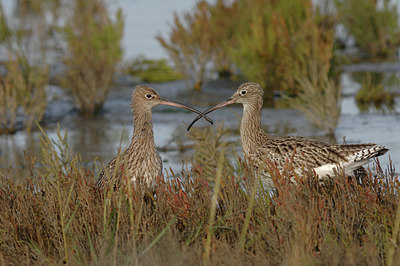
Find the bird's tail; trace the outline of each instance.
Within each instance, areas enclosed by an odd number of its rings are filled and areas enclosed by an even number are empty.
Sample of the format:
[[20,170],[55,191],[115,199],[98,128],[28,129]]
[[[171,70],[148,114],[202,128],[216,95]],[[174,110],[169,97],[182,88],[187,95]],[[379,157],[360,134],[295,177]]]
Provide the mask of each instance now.
[[359,162],[372,159],[373,158],[383,155],[389,150],[385,146],[379,145],[377,145],[370,148],[367,148],[357,152],[347,157],[347,160],[350,162]]

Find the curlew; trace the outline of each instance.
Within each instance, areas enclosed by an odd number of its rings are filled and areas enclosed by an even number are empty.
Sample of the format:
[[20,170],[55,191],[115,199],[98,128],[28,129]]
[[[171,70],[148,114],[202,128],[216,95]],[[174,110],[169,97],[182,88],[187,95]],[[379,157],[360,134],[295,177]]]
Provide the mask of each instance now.
[[[306,169],[313,169],[319,177],[321,179],[334,175],[334,171],[343,170],[346,175],[350,175],[354,170],[371,161],[371,159],[385,154],[388,150],[386,147],[372,143],[359,144],[331,145],[315,140],[302,137],[292,136],[276,136],[270,135],[263,131],[261,127],[261,114],[263,102],[263,90],[258,83],[249,82],[242,84],[232,96],[232,97],[209,109],[203,113],[205,115],[213,111],[228,105],[239,103],[243,105],[243,115],[240,127],[240,134],[243,153],[246,160],[253,168],[261,170],[260,175],[262,183],[270,188],[273,184],[272,180],[266,169],[266,162],[273,162],[279,170],[283,170],[290,162],[294,170],[297,174],[301,173],[303,167]],[[202,117],[198,115],[188,127],[188,131],[194,123]]]
[[[181,108],[189,110],[198,114],[204,116],[201,112],[191,107],[164,99],[152,88],[145,86],[137,86],[133,91],[132,96],[131,107],[134,119],[134,127],[132,139],[126,150],[119,156],[110,161],[106,169],[102,171],[99,178],[96,183],[96,188],[101,191],[107,182],[109,177],[116,173],[118,179],[122,178],[122,174],[120,170],[124,169],[123,173],[129,177],[132,182],[139,180],[148,186],[153,185],[156,178],[162,174],[162,161],[160,156],[157,151],[154,140],[154,135],[152,121],[152,108],[159,105],[167,105]],[[213,122],[208,117],[204,117],[212,124]],[[114,169],[118,166],[121,169]]]

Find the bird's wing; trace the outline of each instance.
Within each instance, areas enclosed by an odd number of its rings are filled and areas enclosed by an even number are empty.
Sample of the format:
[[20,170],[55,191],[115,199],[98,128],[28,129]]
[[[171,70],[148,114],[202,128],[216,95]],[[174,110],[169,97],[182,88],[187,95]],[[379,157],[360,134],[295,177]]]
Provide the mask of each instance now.
[[[99,178],[96,183],[96,188],[99,190],[103,190],[105,185],[109,182],[109,179],[113,177],[116,174],[118,176],[120,172],[119,169],[116,169],[116,166],[119,165],[119,168],[124,165],[124,158],[123,154],[112,159],[105,169],[100,173]],[[117,171],[116,173],[114,172]]]
[[257,168],[267,160],[273,161],[281,170],[289,164],[295,169],[305,168],[312,169],[323,168],[326,166],[333,168],[339,165],[346,168],[346,173],[354,170],[364,164],[369,162],[373,158],[384,154],[389,150],[383,146],[380,146],[373,143],[342,145],[330,145],[320,141],[300,137],[288,136],[284,137],[270,137],[259,146],[254,154],[253,159]]
[[306,167],[304,168],[314,168],[326,164],[337,164],[343,162],[347,162],[349,156],[365,148],[374,146],[376,144],[336,145],[330,145],[320,141],[296,136],[278,136],[280,137],[269,136],[267,140],[257,148],[255,157],[274,161],[278,166],[282,167],[290,163],[291,163],[294,168]]

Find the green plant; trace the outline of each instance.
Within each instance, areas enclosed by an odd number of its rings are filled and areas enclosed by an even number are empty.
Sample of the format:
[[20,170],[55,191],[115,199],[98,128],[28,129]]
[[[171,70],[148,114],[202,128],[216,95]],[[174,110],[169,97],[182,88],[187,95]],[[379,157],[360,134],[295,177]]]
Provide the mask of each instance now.
[[43,118],[47,106],[47,102],[45,88],[47,85],[49,72],[47,64],[41,65],[34,65],[29,62],[25,55],[17,53],[14,57],[10,55],[9,57],[9,61],[5,63],[7,73],[4,75],[0,74],[1,79],[0,82],[0,133],[11,133],[15,131],[15,122],[19,109],[21,109],[23,118],[23,127],[29,131],[30,131],[35,120],[36,121],[40,122]]
[[[28,53],[38,51],[32,50],[26,51],[23,40],[29,42],[29,36],[22,40],[23,30],[19,28],[11,29],[3,10],[1,2],[0,5],[0,49],[5,49],[9,57],[4,59],[9,61],[2,62],[2,68],[0,68],[0,135],[4,133],[12,133],[19,129],[25,128],[26,130],[30,131],[33,125],[34,121],[40,122],[43,118],[47,106],[47,102],[45,89],[47,85],[49,77],[49,70],[46,61],[42,58],[36,58]],[[22,118],[22,123],[17,123],[17,118]]]
[[74,0],[71,16],[66,20],[66,24],[61,30],[68,45],[68,54],[63,58],[67,68],[63,82],[65,86],[71,89],[79,112],[83,115],[96,115],[101,108],[105,100],[111,85],[116,63],[118,63],[122,56],[122,52],[121,43],[123,31],[123,19],[121,9],[118,9],[115,15],[115,21],[112,21],[108,7],[103,0]]
[[[333,137],[341,114],[342,91],[340,85],[332,78],[329,75],[331,71],[330,63],[327,59],[331,57],[332,48],[327,45],[325,54],[318,49],[318,44],[309,52],[309,56],[306,57],[305,69],[306,75],[296,77],[299,87],[299,91],[295,97],[286,97],[288,103],[290,107],[300,110],[307,118],[310,122],[322,130],[326,130],[328,136]],[[315,38],[310,40],[311,46],[318,42]],[[326,60],[321,60],[320,55],[324,54]]]
[[246,0],[240,0],[241,22],[236,35],[238,45],[232,47],[230,51],[234,62],[244,74],[247,79],[261,84],[265,91],[264,98],[267,103],[272,104],[274,91],[279,90],[294,97],[299,91],[299,85],[296,80],[299,77],[310,75],[307,61],[310,57],[314,57],[320,65],[326,65],[331,61],[333,52],[334,17],[328,14],[322,14],[317,7],[313,6],[312,1],[308,0],[271,1],[263,0],[250,1]]
[[11,38],[12,32],[8,24],[8,22],[3,9],[2,3],[0,1],[0,46],[3,42],[7,41],[10,36]]
[[163,59],[158,60],[154,60],[148,59],[143,56],[140,56],[129,62],[127,66],[125,67],[128,74],[139,77],[142,81],[147,82],[165,82],[177,80],[184,77],[179,73],[178,73],[169,66],[167,60]]
[[361,82],[361,87],[358,91],[355,97],[356,103],[358,107],[361,111],[368,111],[372,105],[378,110],[389,111],[393,110],[395,104],[395,100],[396,94],[393,90],[393,87],[397,87],[400,83],[398,78],[394,75],[390,76],[388,79],[384,80],[382,72],[375,75],[367,72],[364,79]]
[[288,99],[290,106],[296,108],[305,114],[305,115],[311,123],[315,125],[319,128],[327,131],[327,135],[334,136],[335,131],[341,114],[341,87],[332,80],[325,76],[325,78],[317,83],[305,77],[298,79],[301,89],[297,96],[298,97]]
[[230,5],[222,0],[218,0],[215,5],[210,4],[206,1],[198,1],[192,12],[187,12],[180,16],[176,12],[174,15],[174,20],[171,26],[171,32],[168,39],[163,38],[160,34],[156,37],[159,42],[167,51],[170,57],[173,61],[177,70],[187,78],[190,86],[196,90],[201,90],[202,86],[208,81],[215,72],[228,76],[231,71],[230,59],[226,51],[227,45],[233,41],[234,24],[230,18],[237,12],[234,4]]
[[335,3],[337,7],[339,21],[345,26],[349,33],[355,40],[356,44],[367,58],[387,58],[393,55],[400,45],[400,26],[399,21],[398,6],[396,1],[384,0],[336,0]]

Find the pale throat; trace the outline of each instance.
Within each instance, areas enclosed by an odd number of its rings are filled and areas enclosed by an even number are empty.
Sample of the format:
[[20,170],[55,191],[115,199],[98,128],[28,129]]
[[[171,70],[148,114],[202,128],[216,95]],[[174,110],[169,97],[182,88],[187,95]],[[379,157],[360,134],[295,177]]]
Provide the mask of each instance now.
[[245,150],[250,146],[256,145],[257,140],[257,136],[263,133],[261,126],[261,106],[253,105],[243,104],[244,108],[243,111],[243,115],[240,128],[240,132],[243,148]]
[[152,123],[152,114],[151,110],[141,110],[141,112],[133,112],[134,120],[133,126],[134,128],[132,140],[131,145],[135,146],[136,145],[155,146],[154,141],[154,135]]

